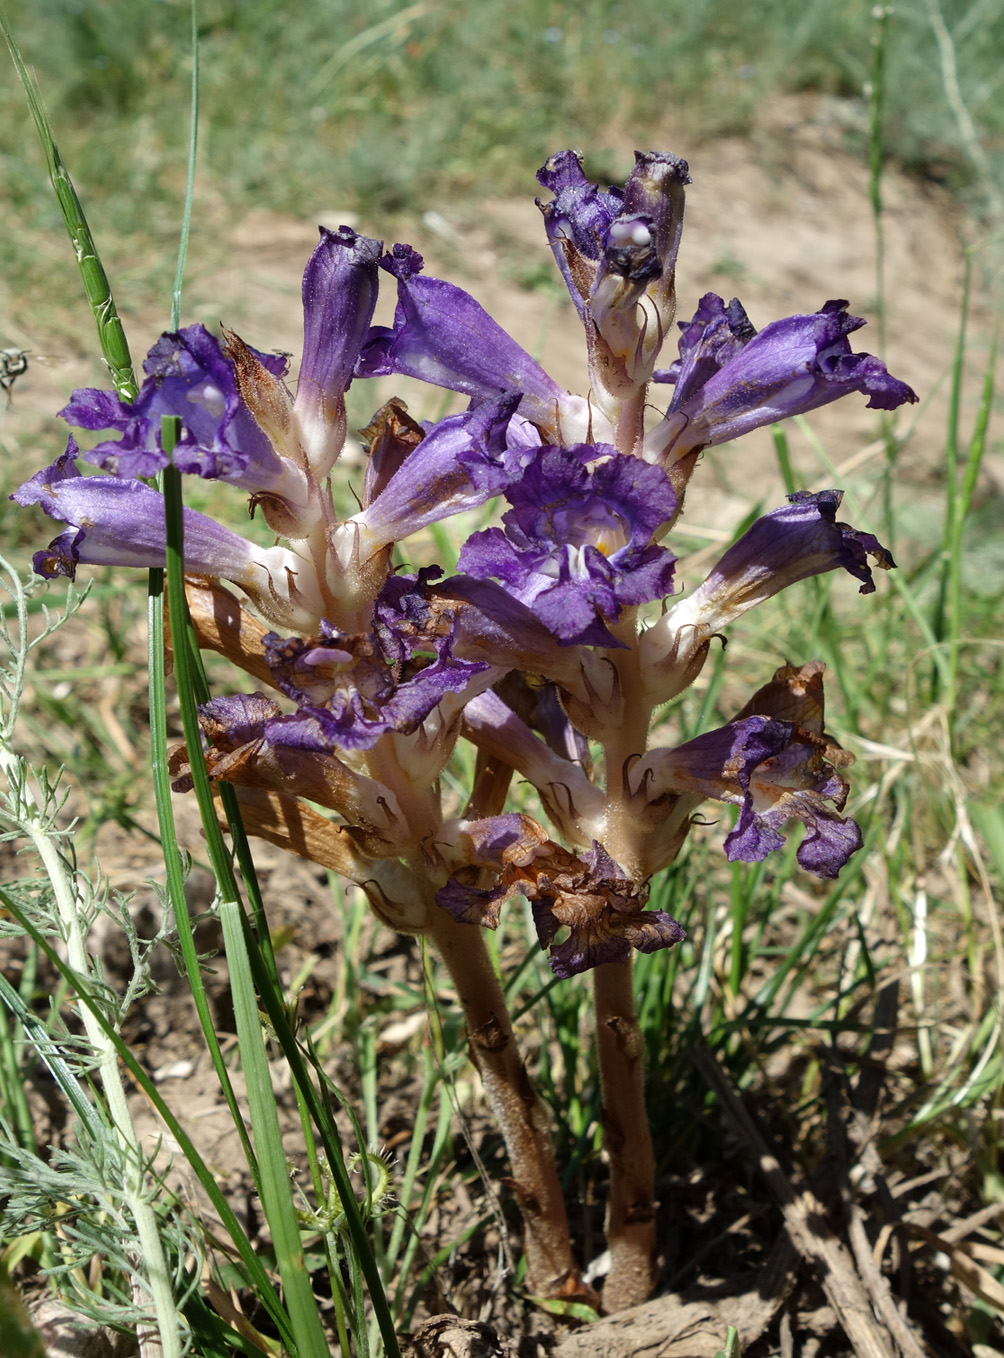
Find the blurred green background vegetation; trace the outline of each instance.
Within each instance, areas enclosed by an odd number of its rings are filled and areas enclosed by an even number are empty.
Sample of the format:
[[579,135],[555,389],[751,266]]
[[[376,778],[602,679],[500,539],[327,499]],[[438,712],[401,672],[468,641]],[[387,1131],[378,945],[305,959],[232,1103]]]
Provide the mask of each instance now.
[[[876,18],[870,0],[765,0],[741,7],[728,0],[484,0],[476,6],[453,0],[324,0],[290,5],[268,0],[202,0],[199,13],[202,86],[199,202],[233,214],[250,203],[307,217],[322,207],[358,212],[365,219],[428,210],[440,201],[533,189],[530,171],[559,145],[588,145],[592,173],[623,176],[623,149],[645,129],[651,144],[693,147],[701,138],[746,132],[766,100],[809,89],[840,99],[847,143],[867,155],[867,102]],[[141,233],[149,243],[174,241],[184,177],[189,77],[189,6],[179,0],[34,0],[14,17],[14,33],[38,79],[64,154],[99,232],[106,224],[120,239]],[[891,14],[882,136],[889,157],[912,171],[947,184],[979,208],[988,178],[972,160],[973,143],[946,93],[954,62],[961,97],[993,167],[1004,160],[1004,6],[994,0],[907,0]],[[9,211],[0,263],[31,278],[33,233],[60,229],[18,83],[11,70],[0,91],[5,140],[1,179]],[[942,19],[952,50],[937,40]]]

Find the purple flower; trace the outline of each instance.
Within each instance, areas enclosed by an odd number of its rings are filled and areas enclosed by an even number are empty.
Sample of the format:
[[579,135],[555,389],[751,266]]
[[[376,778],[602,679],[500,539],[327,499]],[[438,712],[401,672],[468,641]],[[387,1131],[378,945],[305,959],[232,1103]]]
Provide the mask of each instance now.
[[358,377],[403,374],[465,394],[478,402],[499,397],[514,390],[521,392],[520,412],[557,441],[585,437],[590,424],[588,403],[562,389],[488,314],[469,294],[449,283],[421,275],[422,259],[411,247],[399,245],[380,264],[398,279],[398,301],[393,328],[373,327],[355,370]]
[[[34,556],[34,570],[47,578],[63,575],[73,579],[78,563],[156,568],[165,564],[166,538],[163,497],[140,481],[105,475],[83,477],[75,465],[77,447],[71,436],[66,453],[22,485],[10,497],[22,506],[38,503],[49,516],[69,525],[47,548]],[[185,567],[188,572],[233,581],[248,593],[265,616],[285,625],[301,625],[318,616],[322,606],[309,564],[288,548],[261,548],[194,510],[184,509]]]
[[603,192],[585,177],[578,153],[568,150],[551,157],[538,173],[538,181],[556,196],[546,205],[539,201],[549,241],[574,303],[585,321],[590,315],[609,343],[613,337],[606,333],[606,319],[620,313],[617,323],[634,328],[634,308],[644,292],[653,301],[664,333],[672,320],[676,258],[682,227],[685,184],[690,183],[687,162],[669,154],[636,152],[636,164],[622,191],[613,187]]
[[304,343],[293,408],[293,418],[298,445],[314,479],[320,481],[328,474],[343,446],[345,434],[344,398],[364,339],[371,324],[379,286],[378,264],[383,243],[360,235],[344,225],[335,232],[320,228],[321,238],[306,267],[302,284]]
[[310,751],[369,750],[387,733],[412,734],[449,695],[462,695],[464,699],[490,685],[495,674],[486,663],[459,660],[452,655],[449,635],[427,639],[425,644],[436,652],[433,660],[401,670],[390,664],[375,637],[366,634],[350,637],[325,627],[320,637],[284,639],[271,633],[264,640],[267,658],[278,688],[300,704],[295,714],[278,716],[267,724],[266,735],[271,742]]
[[682,227],[685,185],[690,182],[685,161],[660,153],[636,153],[636,164],[622,191],[612,189],[604,193],[585,179],[578,156],[567,151],[549,160],[537,178],[557,195],[551,203],[541,206],[549,240],[586,330],[591,398],[616,432],[621,452],[639,452],[643,430],[643,392],[675,313],[675,265]]
[[555,195],[549,203],[536,202],[543,215],[548,239],[573,301],[582,316],[600,256],[601,245],[612,223],[623,210],[623,191],[613,187],[604,192],[588,180],[582,170],[582,158],[571,149],[551,156],[536,176],[538,181]]
[[852,853],[862,846],[862,836],[857,824],[838,815],[846,800],[848,787],[836,769],[852,759],[823,734],[822,665],[817,662],[803,667],[785,666],[778,670],[770,684],[758,691],[736,719],[675,749],[652,751],[632,768],[632,783],[651,805],[666,797],[699,794],[740,806],[739,822],[726,838],[725,847],[729,860],[760,861],[784,844],[783,826],[792,819],[800,819],[808,831],[795,856],[802,867],[822,877],[835,878]]
[[[143,362],[147,377],[134,403],[122,403],[113,393],[97,389],[77,389],[60,414],[70,425],[91,430],[115,430],[121,437],[100,442],[84,455],[87,461],[123,477],[153,477],[169,463],[161,445],[161,420],[164,415],[180,417],[183,429],[172,459],[180,470],[209,478],[222,479],[251,490],[302,491],[302,475],[284,465],[240,399],[233,367],[216,339],[201,325],[194,325],[172,334],[162,335]],[[254,358],[277,379],[285,372],[286,359],[257,353]]]
[[816,314],[792,316],[772,323],[751,336],[745,314],[735,301],[726,309],[721,299],[709,293],[691,322],[682,325],[681,357],[665,375],[680,384],[664,419],[646,438],[646,453],[657,461],[673,461],[700,448],[724,443],[763,425],[810,411],[852,392],[867,394],[869,408],[892,409],[918,398],[907,385],[891,376],[882,362],[869,354],[852,352],[847,336],[865,323],[847,313],[845,300],[829,301]]
[[362,532],[366,550],[373,551],[404,538],[434,522],[481,505],[506,489],[520,474],[534,449],[509,445],[508,430],[521,397],[518,391],[482,402],[465,414],[446,417],[413,447],[368,506],[344,526],[343,533]]
[[[688,666],[698,650],[739,616],[798,581],[842,567],[860,582],[861,594],[875,591],[869,556],[880,569],[890,569],[896,563],[875,537],[836,520],[843,493],[835,489],[817,493],[797,492],[788,496],[789,504],[762,516],[722,557],[705,580],[690,596],[678,603],[644,634],[641,644],[643,669],[654,701],[663,701],[677,692],[677,673]],[[657,696],[668,683],[669,691]]]
[[459,568],[478,579],[495,576],[565,644],[620,646],[605,624],[618,620],[622,609],[665,596],[671,591],[674,559],[669,551],[651,543],[652,534],[673,515],[677,501],[664,472],[636,458],[618,455],[610,445],[577,445],[567,448],[545,446],[505,494],[513,507],[503,515],[506,530],[490,529],[472,535],[460,553]]
[[331,469],[345,439],[344,395],[374,310],[381,245],[342,226],[337,233],[321,229],[321,241],[310,258],[303,278],[304,344],[295,399],[284,384],[286,359],[254,350],[228,331],[224,347],[199,324],[161,337],[144,362],[147,377],[135,402],[127,406],[111,393],[93,389],[78,390],[60,414],[78,428],[117,431],[118,439],[102,441],[85,455],[88,460],[123,477],[152,477],[168,463],[161,445],[161,417],[179,416],[183,428],[171,460],[181,471],[230,482],[252,492],[275,530],[294,537],[308,535],[319,513],[310,493]]
[[739,299],[733,299],[726,305],[718,295],[708,293],[702,299],[691,322],[680,324],[679,358],[667,369],[653,373],[654,381],[675,384],[675,389],[671,410],[676,410],[694,397],[709,380],[744,348],[757,333]]

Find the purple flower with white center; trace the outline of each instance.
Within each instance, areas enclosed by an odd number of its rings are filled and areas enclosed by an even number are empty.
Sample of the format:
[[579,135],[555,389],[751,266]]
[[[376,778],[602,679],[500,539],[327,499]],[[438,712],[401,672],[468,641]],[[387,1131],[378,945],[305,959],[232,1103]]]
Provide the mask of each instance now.
[[587,179],[582,169],[582,159],[576,152],[569,150],[551,156],[536,176],[538,181],[555,195],[549,203],[536,202],[543,215],[548,239],[573,301],[582,316],[601,251],[601,244],[613,222],[623,210],[624,192],[614,186],[603,192]]
[[505,494],[512,507],[503,516],[505,531],[490,528],[471,536],[461,551],[459,569],[477,578],[496,577],[565,644],[620,646],[605,624],[618,620],[622,609],[667,596],[672,588],[674,558],[668,550],[651,543],[652,536],[674,514],[677,500],[664,473],[637,458],[618,455],[610,445],[577,445],[566,448],[545,446]]
[[[38,503],[50,517],[70,525],[46,549],[34,555],[34,570],[49,579],[62,575],[74,579],[78,563],[162,568],[167,557],[163,499],[156,491],[137,480],[104,475],[82,476],[75,464],[77,447],[71,436],[66,453],[17,489],[10,497],[22,506]],[[185,563],[188,572],[228,580],[244,588],[263,615],[287,626],[302,625],[317,616],[321,606],[309,564],[292,551],[281,547],[261,548],[200,513],[184,509]]]
[[622,193],[602,194],[586,181],[576,156],[566,152],[545,166],[538,179],[558,194],[552,203],[542,206],[548,235],[585,326],[591,393],[615,429],[628,417],[632,433],[632,445],[621,444],[621,451],[632,451],[641,434],[639,400],[675,313],[675,266],[683,219],[684,186],[690,182],[686,163],[676,157],[655,153],[636,153],[636,163]]
[[585,321],[588,313],[603,332],[601,316],[609,312],[614,300],[608,279],[622,279],[641,286],[654,303],[664,331],[673,320],[675,264],[682,229],[684,188],[690,181],[686,161],[663,153],[636,153],[636,164],[623,189],[612,188],[602,191],[585,177],[580,156],[569,150],[551,157],[537,175],[538,181],[556,196],[548,203],[537,202],[543,214],[549,242],[578,311]]
[[667,379],[679,378],[681,385],[662,422],[646,436],[646,455],[665,464],[702,448],[728,442],[756,428],[809,411],[856,391],[868,396],[868,407],[889,410],[918,399],[910,387],[892,376],[878,357],[852,351],[847,337],[866,322],[847,313],[845,300],[827,301],[818,313],[793,316],[774,322],[747,339],[746,324],[735,301],[726,309],[721,299],[708,294],[692,322],[682,325],[681,359],[668,370]]

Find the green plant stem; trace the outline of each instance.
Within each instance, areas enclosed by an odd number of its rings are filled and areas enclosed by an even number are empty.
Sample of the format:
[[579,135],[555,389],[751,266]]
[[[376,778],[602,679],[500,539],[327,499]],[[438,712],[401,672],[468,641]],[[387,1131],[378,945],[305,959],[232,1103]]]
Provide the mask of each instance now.
[[644,1039],[635,1015],[631,961],[599,965],[593,971],[598,1059],[602,1087],[604,1143],[610,1162],[610,1184],[606,1228],[607,1243],[610,1253],[610,1269],[603,1291],[603,1309],[612,1313],[645,1301],[652,1290],[655,1235],[654,1160],[644,1095]]
[[108,279],[93,239],[81,204],[67,169],[61,157],[39,94],[28,74],[17,46],[1,13],[0,29],[6,41],[19,76],[44,155],[49,176],[77,261],[86,295],[93,314],[103,355],[116,390],[124,401],[132,401],[138,392],[128,345]]
[[[146,1171],[129,1110],[119,1070],[116,1050],[91,1012],[80,1005],[80,1016],[90,1045],[97,1058],[97,1069],[122,1154],[124,1167],[123,1200],[135,1224],[142,1251],[132,1260],[149,1290],[155,1314],[162,1358],[181,1358],[184,1322],[176,1305],[171,1278],[158,1227],[157,1216],[146,1194]],[[70,868],[37,812],[38,804],[25,781],[20,782],[26,810],[22,826],[37,853],[52,886],[67,951],[68,965],[81,977],[90,976],[94,963],[87,949],[84,926],[85,906],[77,891]],[[0,750],[0,766],[14,787],[17,760],[8,747]],[[36,814],[32,815],[29,799],[35,801]]]
[[479,928],[455,922],[445,911],[434,905],[430,908],[431,936],[454,982],[465,1018],[471,1053],[503,1135],[509,1156],[514,1191],[523,1214],[528,1283],[532,1290],[545,1297],[582,1297],[584,1289],[573,1253],[563,1195],[556,1168],[545,1111],[529,1080],[515,1043],[505,998]]
[[259,1168],[215,1030],[201,970],[192,926],[184,891],[184,873],[174,820],[167,752],[164,642],[165,638],[164,571],[155,569],[149,572],[148,597],[148,648],[150,723],[152,772],[165,870],[166,885],[186,974],[206,1046],[257,1191],[259,1178]]
[[192,67],[190,103],[190,120],[186,186],[175,278],[173,283],[170,327],[173,332],[180,326],[182,285],[192,216],[197,149],[199,101],[199,70],[198,9],[197,0],[190,0],[191,53]]
[[957,715],[958,677],[963,608],[963,536],[986,446],[989,424],[994,402],[995,380],[998,339],[996,334],[990,349],[975,426],[967,451],[960,482],[952,499],[952,514],[947,529],[947,590],[950,646],[949,655],[949,680],[945,703],[949,718],[949,731],[953,735]]

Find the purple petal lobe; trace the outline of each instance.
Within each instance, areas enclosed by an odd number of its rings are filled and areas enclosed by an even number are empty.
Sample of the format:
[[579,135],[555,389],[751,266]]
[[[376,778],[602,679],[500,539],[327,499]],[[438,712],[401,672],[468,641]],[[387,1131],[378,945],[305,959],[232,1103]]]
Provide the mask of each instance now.
[[699,392],[714,375],[743,349],[755,335],[756,331],[738,300],[734,299],[727,305],[715,294],[709,293],[702,298],[697,311],[689,323],[681,323],[680,356],[665,372],[655,374],[655,380],[675,383],[676,389],[670,411],[676,411]]
[[212,699],[198,708],[202,731],[215,749],[230,751],[264,736],[267,723],[281,714],[281,709],[276,700],[259,691],[254,693],[224,696]]

